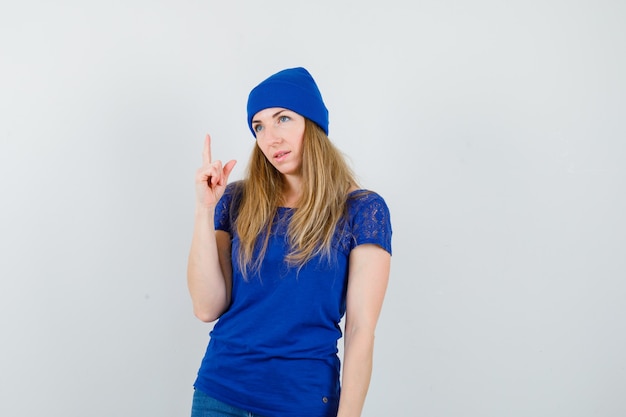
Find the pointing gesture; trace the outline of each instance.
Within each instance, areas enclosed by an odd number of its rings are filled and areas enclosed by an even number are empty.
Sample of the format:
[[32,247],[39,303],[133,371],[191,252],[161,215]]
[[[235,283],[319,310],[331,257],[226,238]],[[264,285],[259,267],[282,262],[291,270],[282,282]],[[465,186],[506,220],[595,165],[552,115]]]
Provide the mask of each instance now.
[[198,204],[207,207],[214,207],[217,203],[223,194],[230,174],[236,163],[236,160],[231,160],[224,165],[220,160],[212,161],[211,154],[211,136],[207,134],[205,140],[202,156],[202,166],[197,170],[195,179],[197,200]]

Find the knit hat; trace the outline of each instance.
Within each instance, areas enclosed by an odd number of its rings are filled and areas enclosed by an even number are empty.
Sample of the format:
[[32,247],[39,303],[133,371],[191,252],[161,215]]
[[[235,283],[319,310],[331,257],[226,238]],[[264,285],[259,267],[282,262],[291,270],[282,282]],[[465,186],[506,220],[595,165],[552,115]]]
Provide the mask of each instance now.
[[328,136],[328,111],[324,103],[320,92],[314,80],[308,71],[301,67],[283,70],[267,78],[253,89],[249,94],[247,106],[248,126],[256,138],[252,125],[252,119],[256,113],[266,108],[279,107],[285,108],[295,112],[302,116],[311,120],[321,127]]

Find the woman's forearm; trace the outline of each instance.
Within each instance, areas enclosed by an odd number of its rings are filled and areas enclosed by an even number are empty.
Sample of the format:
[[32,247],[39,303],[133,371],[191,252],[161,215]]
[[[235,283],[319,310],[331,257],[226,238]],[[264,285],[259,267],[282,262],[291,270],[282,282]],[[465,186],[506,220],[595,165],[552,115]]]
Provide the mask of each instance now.
[[198,206],[195,215],[193,235],[188,261],[187,280],[193,306],[194,313],[201,321],[208,322],[216,320],[228,306],[229,300],[229,295],[224,274],[220,265],[219,253],[216,234],[213,223],[214,209]]
[[361,330],[347,330],[344,339],[344,353],[342,383],[342,387],[338,413],[337,417],[360,417],[367,393],[371,377],[373,361],[374,333],[369,330],[363,329]]

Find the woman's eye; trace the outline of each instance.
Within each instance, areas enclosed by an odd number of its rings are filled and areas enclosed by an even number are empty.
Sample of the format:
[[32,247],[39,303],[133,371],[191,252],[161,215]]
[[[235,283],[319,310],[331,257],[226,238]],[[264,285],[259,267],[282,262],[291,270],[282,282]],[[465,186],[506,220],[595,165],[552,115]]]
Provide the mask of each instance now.
[[262,125],[258,124],[253,127],[254,131],[258,133],[259,132],[262,130]]
[[290,120],[290,117],[285,115],[281,115],[279,118],[280,123],[281,122],[285,122]]

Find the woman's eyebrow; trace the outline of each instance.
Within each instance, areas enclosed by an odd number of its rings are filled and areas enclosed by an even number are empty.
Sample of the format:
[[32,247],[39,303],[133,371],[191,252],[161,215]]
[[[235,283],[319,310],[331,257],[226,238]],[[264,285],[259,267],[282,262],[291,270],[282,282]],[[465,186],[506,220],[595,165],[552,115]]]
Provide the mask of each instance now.
[[273,113],[272,118],[275,118],[283,112],[287,110],[286,109],[282,109],[280,110],[274,114]]
[[[288,111],[288,109],[281,109],[270,117],[275,118],[278,116],[283,112]],[[251,124],[260,123],[262,122],[258,120],[252,120]]]

